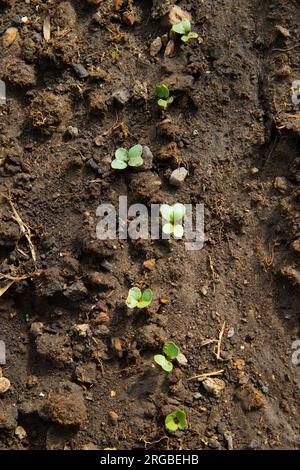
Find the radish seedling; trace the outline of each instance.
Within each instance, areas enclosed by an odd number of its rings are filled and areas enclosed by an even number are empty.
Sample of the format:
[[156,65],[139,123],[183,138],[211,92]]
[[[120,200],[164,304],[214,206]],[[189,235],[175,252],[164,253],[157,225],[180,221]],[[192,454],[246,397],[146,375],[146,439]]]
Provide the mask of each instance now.
[[115,159],[111,163],[111,167],[114,169],[123,170],[129,166],[134,167],[138,167],[143,164],[143,160],[141,156],[143,152],[143,147],[139,144],[132,146],[129,150],[121,147],[117,149],[115,153]]
[[170,431],[184,430],[186,429],[188,424],[186,414],[183,410],[178,410],[175,412],[171,413],[166,416],[165,421],[165,427]]
[[153,298],[153,294],[152,290],[148,288],[146,289],[142,292],[141,291],[138,287],[134,287],[129,290],[128,295],[126,302],[127,307],[132,309],[137,307],[138,308],[142,309],[148,307],[151,303]]
[[[177,203],[172,206],[165,204],[161,205],[160,210],[161,214],[163,218],[163,225],[162,230],[164,234],[168,235],[172,235],[176,238],[182,238],[184,231],[183,227],[181,223],[186,211],[186,209],[184,205],[180,203]],[[164,223],[165,220],[168,223]]]
[[156,95],[160,98],[157,102],[158,105],[164,109],[167,109],[170,104],[174,101],[174,97],[172,96],[170,96],[170,91],[168,87],[165,85],[164,84],[156,86],[155,91]]
[[190,21],[186,19],[182,19],[180,22],[172,26],[172,31],[176,32],[176,33],[181,35],[181,39],[184,43],[185,42],[189,41],[190,39],[194,39],[198,38],[198,34],[194,32],[191,31],[191,25]]
[[171,341],[167,341],[164,346],[163,348],[163,352],[166,356],[159,354],[154,356],[154,360],[161,368],[167,372],[172,372],[173,368],[172,360],[176,359],[176,357],[180,354],[180,350],[177,345],[173,342]]

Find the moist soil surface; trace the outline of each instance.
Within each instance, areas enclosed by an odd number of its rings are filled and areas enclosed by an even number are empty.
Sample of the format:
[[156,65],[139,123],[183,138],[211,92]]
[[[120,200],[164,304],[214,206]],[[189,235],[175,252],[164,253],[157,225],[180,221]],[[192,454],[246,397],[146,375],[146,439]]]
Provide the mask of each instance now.
[[[299,108],[291,101],[291,85],[300,78],[299,57],[300,4],[295,0],[163,0],[103,0],[94,6],[85,1],[0,1],[0,79],[6,83],[8,100],[0,105],[0,339],[6,344],[6,363],[2,365],[0,405],[0,449],[252,449],[300,449],[299,405],[300,381],[296,342],[299,335],[300,235],[300,203]],[[128,196],[128,204],[205,204],[205,244],[200,251],[187,251],[184,240],[97,240],[97,207],[106,202],[118,208],[119,195]],[[138,143],[149,147],[153,155],[142,168],[117,171],[109,166],[117,147],[129,147]],[[170,34],[169,11],[176,4],[192,17],[192,28],[200,37],[184,43]],[[168,374],[153,363],[153,356],[160,353],[166,339],[177,343],[188,362],[175,360],[173,372]],[[148,309],[127,309],[125,302],[130,287],[151,288],[155,298]],[[164,422],[167,413],[184,409],[189,425],[185,431],[167,432]],[[175,101],[165,110],[158,107],[153,89],[160,83],[167,84]],[[186,168],[188,175],[178,188],[170,185],[170,174],[178,167]]]

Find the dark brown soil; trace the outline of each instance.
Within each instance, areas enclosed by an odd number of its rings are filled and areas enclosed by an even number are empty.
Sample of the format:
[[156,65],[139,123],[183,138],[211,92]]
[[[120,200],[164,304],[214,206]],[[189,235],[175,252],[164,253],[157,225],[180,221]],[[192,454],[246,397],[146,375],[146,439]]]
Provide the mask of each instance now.
[[[0,1],[0,34],[6,45],[0,52],[0,78],[7,83],[7,104],[0,106],[0,291],[18,277],[0,298],[0,339],[6,342],[7,358],[1,374],[10,380],[11,388],[0,396],[0,449],[81,449],[85,448],[152,449],[300,449],[299,401],[300,397],[299,367],[292,363],[292,343],[299,338],[300,234],[300,203],[299,109],[291,103],[291,82],[300,78],[299,57],[300,6],[298,0],[183,0],[175,3],[192,15],[194,29],[202,40],[176,45],[172,56],[164,57],[164,49],[152,58],[149,47],[156,37],[168,37],[161,17],[176,0],[101,1],[97,8],[82,0],[67,1]],[[129,202],[164,203],[205,203],[206,242],[202,251],[186,251],[182,242],[119,241],[105,242],[96,239],[96,206],[106,201],[117,205],[119,195],[128,195]],[[109,165],[117,146],[147,145],[154,154],[153,166],[145,172],[114,172]],[[177,365],[170,375],[153,366],[153,355],[160,352],[164,339],[174,339],[188,360],[186,367]],[[127,311],[124,303],[130,286],[150,286],[156,298],[147,312]],[[164,428],[165,414],[178,408],[186,410],[189,424],[187,431],[170,434]],[[153,87],[162,82],[168,83],[176,99],[166,112],[160,111],[154,98]],[[218,377],[226,388],[218,394],[194,376],[223,369]],[[180,188],[169,186],[169,173],[180,165],[187,167],[189,174]],[[31,232],[32,248],[19,227],[14,209]],[[43,22],[49,16],[52,33],[47,43],[43,36]],[[225,321],[220,360],[215,355],[215,345]],[[16,28],[14,41],[8,46],[7,28]],[[156,259],[153,270],[142,267],[146,259]],[[16,427],[21,425],[28,435],[20,440]],[[68,126],[77,127],[78,135],[68,130]]]

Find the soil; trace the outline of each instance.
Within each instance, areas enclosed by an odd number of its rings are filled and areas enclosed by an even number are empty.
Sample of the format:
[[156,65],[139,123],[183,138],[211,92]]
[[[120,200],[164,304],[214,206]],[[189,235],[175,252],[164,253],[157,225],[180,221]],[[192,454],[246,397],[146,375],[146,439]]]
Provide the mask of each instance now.
[[[7,85],[7,103],[0,105],[0,295],[1,340],[6,342],[7,358],[1,374],[10,381],[10,388],[0,395],[0,449],[233,449],[300,449],[299,399],[300,395],[299,367],[292,362],[293,342],[299,338],[300,237],[300,202],[299,109],[291,101],[291,83],[299,78],[299,42],[300,6],[297,0],[183,0],[175,3],[191,15],[199,40],[169,42],[165,16],[176,0],[103,1],[94,6],[85,1],[0,1],[1,68],[0,77]],[[96,208],[102,203],[118,204],[118,195],[127,195],[130,203],[204,203],[206,240],[202,251],[186,251],[183,241],[118,240],[102,241],[96,239]],[[147,145],[155,157],[146,170],[113,171],[109,166],[117,146]],[[153,355],[159,353],[166,338],[175,341],[187,359],[187,365],[175,363],[171,375],[153,365]],[[155,298],[148,310],[127,310],[125,303],[129,287],[136,286],[152,288]],[[163,425],[166,414],[184,408],[188,419],[188,429],[169,434]],[[167,83],[175,99],[165,112],[157,106],[153,89],[159,83]],[[169,184],[170,173],[181,165],[188,169],[188,176],[178,188]],[[225,321],[220,356],[216,356],[216,344]],[[206,382],[198,375],[222,370]],[[161,42],[155,38],[162,37],[163,48],[154,56],[155,46]]]

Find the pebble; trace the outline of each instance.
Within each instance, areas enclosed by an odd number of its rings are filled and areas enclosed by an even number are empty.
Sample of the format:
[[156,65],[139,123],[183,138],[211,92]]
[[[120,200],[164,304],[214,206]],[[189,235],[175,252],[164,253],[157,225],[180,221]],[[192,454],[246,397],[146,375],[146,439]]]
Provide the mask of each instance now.
[[175,44],[174,40],[169,40],[166,47],[164,54],[165,57],[171,57],[173,54],[175,50]]
[[88,292],[85,286],[82,281],[76,281],[67,288],[64,293],[64,296],[70,300],[76,302],[81,300],[86,297],[86,296]]
[[11,384],[9,380],[5,377],[0,377],[0,394],[3,394],[7,392],[10,388]]
[[78,335],[82,337],[86,337],[88,336],[90,332],[90,328],[88,324],[78,324],[74,325],[73,329]]
[[176,356],[176,360],[180,365],[184,366],[188,364],[188,361],[186,357],[183,353],[179,353],[177,357]]
[[81,64],[73,64],[73,68],[75,72],[78,76],[80,78],[86,78],[90,75],[89,74],[85,67]]
[[150,55],[153,57],[155,57],[160,51],[162,47],[162,41],[160,37],[159,36],[153,40],[150,46]]
[[18,34],[18,28],[12,27],[8,28],[4,33],[2,43],[4,48],[8,48],[16,39]]
[[275,27],[276,31],[280,33],[283,37],[288,38],[290,37],[290,33],[288,29],[284,27],[283,27],[280,25],[276,25]]
[[119,415],[115,412],[114,411],[110,411],[109,413],[109,417],[111,421],[111,422],[113,425],[117,425],[117,424],[120,419]]
[[211,395],[215,397],[220,397],[221,393],[225,388],[225,383],[222,379],[214,378],[207,378],[202,382],[203,386],[207,392]]
[[27,433],[25,429],[21,426],[17,426],[16,431],[15,429],[15,434],[18,439],[21,440],[25,439],[27,437]]
[[181,186],[184,181],[185,180],[188,173],[188,172],[184,167],[180,167],[173,171],[170,177],[169,181],[172,186],[176,186],[177,187]]
[[68,125],[67,130],[68,134],[73,138],[74,138],[78,137],[79,133],[78,129],[77,127],[69,126]]
[[38,336],[43,334],[44,324],[41,322],[33,322],[31,325],[30,329],[30,333],[35,339]]
[[156,262],[156,260],[154,259],[150,259],[145,261],[144,260],[143,267],[150,271],[152,271],[154,269]]
[[187,12],[181,8],[179,6],[175,5],[169,11],[167,18],[167,22],[169,26],[172,26],[178,23],[183,19],[187,19],[191,24],[192,20],[191,15]]
[[148,146],[143,146],[143,150],[142,157],[144,161],[144,163],[141,167],[141,169],[149,170],[152,169],[153,163],[153,154]]
[[112,94],[112,98],[120,105],[123,106],[128,102],[130,98],[130,94],[128,89],[126,88],[122,88],[117,90]]

